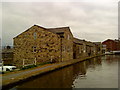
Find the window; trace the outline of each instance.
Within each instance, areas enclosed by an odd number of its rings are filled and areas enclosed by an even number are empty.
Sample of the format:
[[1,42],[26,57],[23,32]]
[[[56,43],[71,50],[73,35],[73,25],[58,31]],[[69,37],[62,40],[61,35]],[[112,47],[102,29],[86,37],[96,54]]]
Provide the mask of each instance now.
[[56,33],[56,34],[60,35],[61,38],[64,38],[64,32],[60,32]]
[[68,39],[69,41],[70,37],[68,34]]
[[34,53],[35,52],[38,50],[36,50],[36,46],[33,46],[32,48]]
[[65,46],[62,47],[63,50],[61,51],[65,51]]
[[68,47],[67,51],[69,52],[70,51],[70,47]]
[[37,33],[35,31],[33,35],[34,37],[35,40],[37,37]]
[[81,53],[81,47],[79,45],[79,53]]

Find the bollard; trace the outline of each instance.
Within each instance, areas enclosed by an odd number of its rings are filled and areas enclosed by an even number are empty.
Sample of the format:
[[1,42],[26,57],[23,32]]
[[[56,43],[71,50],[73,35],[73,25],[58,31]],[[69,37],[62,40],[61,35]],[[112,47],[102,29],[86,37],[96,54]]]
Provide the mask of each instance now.
[[25,59],[23,59],[23,69],[25,65],[25,62],[24,64]]
[[51,56],[51,64],[53,62],[53,58],[52,57],[54,56]]
[[36,65],[36,61],[37,62],[35,57],[34,61],[34,65]]

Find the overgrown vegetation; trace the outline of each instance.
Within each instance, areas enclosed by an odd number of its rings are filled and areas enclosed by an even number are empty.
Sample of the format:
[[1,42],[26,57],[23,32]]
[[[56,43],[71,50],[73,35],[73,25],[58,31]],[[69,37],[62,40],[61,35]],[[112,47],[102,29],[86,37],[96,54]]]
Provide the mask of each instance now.
[[52,64],[52,62],[43,62],[43,63],[36,65],[38,66],[48,64]]
[[31,65],[27,66],[20,68],[20,70],[31,69],[29,68],[38,67],[35,65]]
[[51,64],[51,62],[46,62],[36,65],[31,65],[19,68],[21,69],[19,70],[24,70],[32,68],[43,65],[47,64]]
[[3,74],[11,72],[19,71],[28,69],[33,68],[47,64],[52,64],[54,62],[43,62],[43,63],[36,65],[30,65],[22,67],[22,66],[18,69],[17,69],[10,71],[9,70],[0,72],[0,74]]
[[13,66],[13,64],[4,64],[4,66]]

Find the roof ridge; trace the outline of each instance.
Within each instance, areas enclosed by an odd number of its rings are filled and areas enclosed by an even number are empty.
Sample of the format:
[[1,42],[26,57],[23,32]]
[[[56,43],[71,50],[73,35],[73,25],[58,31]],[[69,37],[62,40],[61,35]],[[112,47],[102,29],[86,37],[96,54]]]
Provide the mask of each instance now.
[[47,29],[43,27],[35,24],[34,26],[41,27],[39,28]]
[[50,29],[59,29],[66,28],[70,28],[68,27],[58,27],[54,28],[45,28],[49,30]]
[[54,29],[58,29],[69,28],[69,26],[55,27],[56,28],[52,27],[54,28],[45,28],[42,26],[36,25],[36,24],[33,26],[38,26],[39,27],[47,30]]

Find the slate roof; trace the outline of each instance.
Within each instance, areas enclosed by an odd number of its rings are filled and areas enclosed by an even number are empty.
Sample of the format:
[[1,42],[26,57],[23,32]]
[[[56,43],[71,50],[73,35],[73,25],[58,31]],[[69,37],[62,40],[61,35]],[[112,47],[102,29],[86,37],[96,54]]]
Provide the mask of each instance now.
[[29,31],[29,29],[35,26],[38,26],[36,27],[41,28],[48,31],[48,32],[52,32],[52,33],[56,34],[60,32],[65,32],[65,30],[70,30],[68,31],[72,34],[69,27],[64,27],[52,28],[45,28],[41,26],[37,25],[34,25],[28,29],[15,37],[14,38],[18,37],[20,35],[25,32]]

